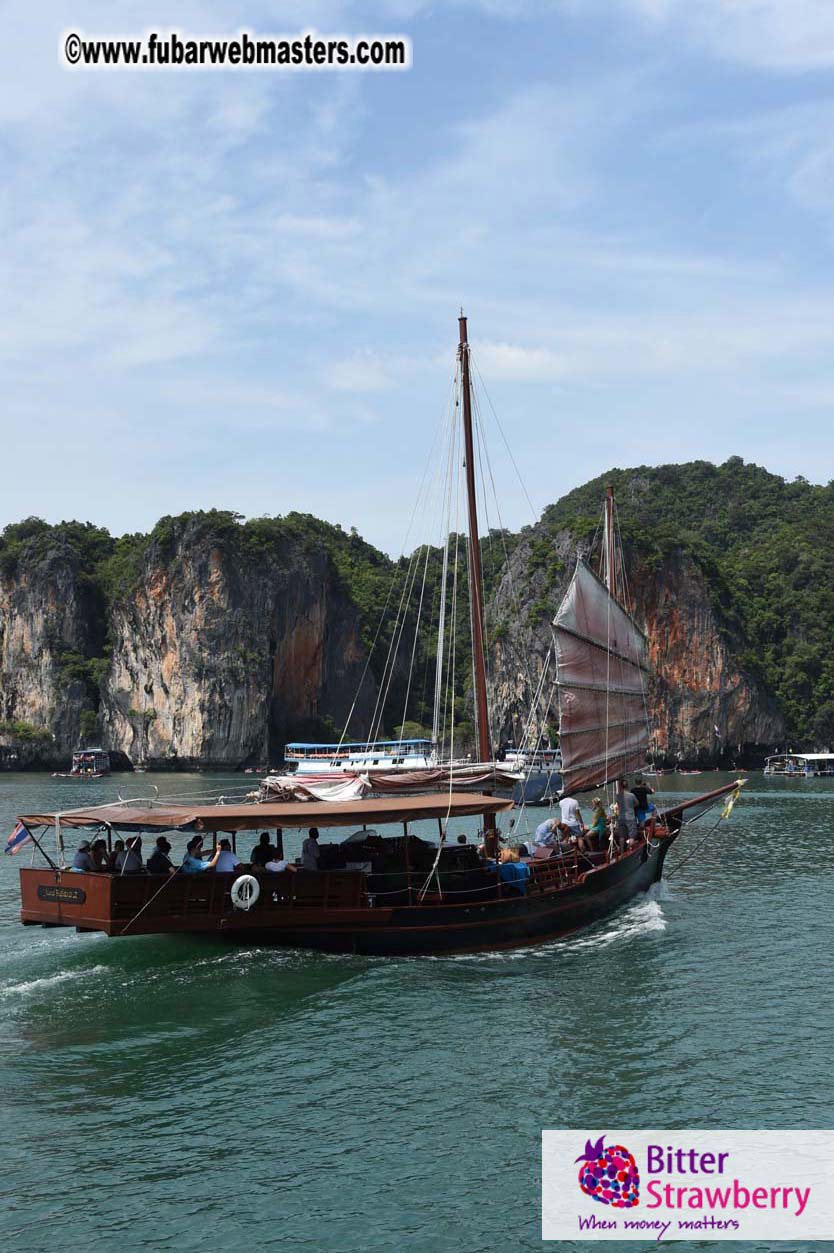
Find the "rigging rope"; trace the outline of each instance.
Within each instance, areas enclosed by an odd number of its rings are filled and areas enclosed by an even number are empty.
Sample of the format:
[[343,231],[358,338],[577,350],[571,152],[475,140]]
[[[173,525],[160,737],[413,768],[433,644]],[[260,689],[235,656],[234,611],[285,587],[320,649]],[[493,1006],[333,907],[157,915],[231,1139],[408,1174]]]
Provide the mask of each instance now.
[[[509,585],[511,605],[516,617],[520,617],[520,601],[513,576],[509,552],[506,542],[506,532],[500,507],[500,503],[484,428],[478,396],[476,391],[473,395],[476,430],[479,442],[479,454],[482,446],[497,513],[501,543],[503,548],[505,576]],[[533,692],[534,686],[527,650],[523,649],[521,655],[529,692]],[[484,390],[500,431],[500,422],[484,385]],[[481,476],[485,495],[486,477],[482,472]],[[479,381],[484,384],[478,370]],[[520,479],[517,466],[516,473]]]
[[[695,848],[691,850],[682,860],[676,863],[667,873],[667,879],[675,873],[702,848],[723,820],[729,817],[733,806],[740,793],[739,787],[726,799],[721,812],[713,825]],[[681,829],[685,826],[691,825],[717,805],[722,798],[717,798],[713,803],[690,820],[683,822]]]
[[503,430],[501,423],[482,376],[470,350],[470,365],[474,367],[481,388],[482,388],[494,417],[497,426],[524,495],[529,506],[533,523],[537,521],[539,516],[530,498],[511,449]]
[[[436,448],[442,443],[449,419],[449,402],[447,402],[436,425],[429,453],[424,466],[421,480],[401,547],[401,554],[405,554],[432,467],[436,467]],[[386,620],[392,595],[400,576],[400,569],[395,569],[389,587],[382,613],[344,726],[338,743],[337,750],[341,748],[347,737],[351,720],[360,694],[370,668],[372,659],[384,624]],[[390,643],[378,692],[385,686],[385,679],[391,647]],[[378,697],[371,720],[371,728],[377,720]],[[453,397],[455,380],[453,376],[449,391],[449,399]],[[392,633],[392,642],[396,631],[400,609]],[[370,733],[365,746],[369,746],[373,737]],[[409,569],[415,554],[409,558]],[[407,569],[404,587],[409,579]]]
[[[461,491],[460,486],[463,473],[463,459],[460,457],[457,481],[455,523],[455,555],[453,581],[450,651],[450,663],[449,672],[452,676],[451,691],[452,698],[450,726],[449,777],[448,807],[445,818],[442,822],[437,852],[432,866],[422,888],[418,890],[418,902],[424,898],[434,877],[437,882],[438,892],[441,892],[438,866],[442,849],[445,843],[452,803],[454,780],[454,732],[455,728],[454,691],[454,680],[456,656],[456,634],[457,582],[460,533],[459,528],[459,515]],[[445,719],[444,721],[444,740],[445,738]],[[447,681],[447,693],[450,686]]]

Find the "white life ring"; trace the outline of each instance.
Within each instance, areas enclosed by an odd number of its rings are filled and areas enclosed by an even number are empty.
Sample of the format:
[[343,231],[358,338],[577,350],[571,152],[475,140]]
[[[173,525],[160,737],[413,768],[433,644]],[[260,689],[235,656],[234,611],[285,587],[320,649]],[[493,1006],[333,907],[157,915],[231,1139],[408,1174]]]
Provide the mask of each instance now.
[[236,909],[249,910],[258,900],[260,893],[260,885],[256,877],[249,874],[245,874],[238,877],[232,885],[230,893],[232,904]]

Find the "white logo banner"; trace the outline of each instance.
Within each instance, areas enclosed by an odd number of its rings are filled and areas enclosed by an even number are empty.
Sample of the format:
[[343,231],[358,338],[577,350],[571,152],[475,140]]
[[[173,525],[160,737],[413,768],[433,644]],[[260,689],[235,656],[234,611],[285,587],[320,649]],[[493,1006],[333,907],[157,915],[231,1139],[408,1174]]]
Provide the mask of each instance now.
[[615,1240],[717,1240],[818,1241],[834,1239],[834,1131],[666,1130],[545,1130],[542,1134],[542,1239],[566,1241]]

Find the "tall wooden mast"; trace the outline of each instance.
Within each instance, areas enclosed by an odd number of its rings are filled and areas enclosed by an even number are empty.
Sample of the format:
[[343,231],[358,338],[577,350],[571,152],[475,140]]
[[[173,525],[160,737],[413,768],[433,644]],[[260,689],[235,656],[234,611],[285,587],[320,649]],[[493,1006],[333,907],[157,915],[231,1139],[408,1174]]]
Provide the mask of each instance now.
[[[459,320],[459,354],[461,365],[461,377],[465,463],[468,505],[469,585],[475,696],[475,713],[478,753],[481,762],[491,762],[492,755],[487,694],[484,642],[483,587],[477,511],[474,444],[472,423],[469,354],[466,317],[461,313]],[[485,816],[485,843],[487,855],[495,856],[497,852],[497,833],[494,815]]]

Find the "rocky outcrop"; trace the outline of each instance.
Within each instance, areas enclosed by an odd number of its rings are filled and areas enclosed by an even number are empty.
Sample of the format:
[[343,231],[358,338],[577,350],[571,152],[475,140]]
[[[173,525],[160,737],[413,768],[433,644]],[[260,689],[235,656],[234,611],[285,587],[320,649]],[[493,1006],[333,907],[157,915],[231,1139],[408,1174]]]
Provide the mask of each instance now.
[[[397,576],[395,564],[356,535],[303,515],[249,520],[219,510],[162,519],[150,535],[114,538],[90,524],[64,523],[53,528],[35,518],[6,528],[0,537],[0,766],[64,765],[82,740],[97,739],[131,763],[163,768],[277,763],[286,738],[324,738],[339,732],[353,707],[350,735],[367,734],[377,689],[362,640],[375,633]],[[781,548],[773,549],[771,518],[791,509],[816,538],[829,506],[834,534],[834,500],[807,485],[790,485],[740,463],[718,468],[698,464],[615,472],[637,620],[647,632],[654,676],[647,693],[658,758],[665,763],[751,760],[786,740],[784,709],[798,726],[797,708],[834,725],[834,675],[827,677],[828,637],[817,591],[831,582],[812,562],[834,546],[805,542],[798,520]],[[522,740],[527,719],[555,728],[559,716],[551,682],[532,700],[551,642],[550,621],[566,589],[578,551],[588,554],[603,484],[599,479],[547,508],[540,523],[509,539],[510,558],[489,598],[490,678],[495,740]],[[425,720],[436,628],[424,614],[419,657],[427,663],[419,694],[395,668],[387,717]],[[789,587],[794,616],[770,608],[776,592],[765,576],[776,566]],[[458,698],[465,699],[469,654],[458,664]],[[375,661],[381,673],[389,637],[381,634]]]
[[743,644],[712,600],[703,574],[690,556],[676,549],[657,570],[642,574],[636,585],[636,616],[647,635],[654,678],[649,691],[649,712],[658,760],[668,765],[675,763],[714,764],[738,758],[759,757],[786,736],[784,718],[758,679],[742,670],[735,658]]
[[[113,608],[109,625],[113,658],[102,687],[101,722],[106,746],[122,748],[134,763],[168,768],[195,765],[232,767],[269,762],[271,750],[289,734],[318,729],[329,719],[340,731],[359,685],[365,663],[357,608],[341,585],[326,551],[287,539],[256,553],[244,551],[242,535],[231,530],[217,536],[193,520],[174,522],[164,544],[152,543],[146,552],[136,586]],[[368,718],[376,691],[366,680],[355,712],[358,723]]]
[[106,533],[74,523],[52,528],[35,520],[18,526],[11,542],[0,543],[0,769],[64,768],[83,740],[100,740],[122,765],[231,767],[279,761],[286,737],[340,732],[356,696],[352,731],[365,732],[376,695],[375,679],[366,671],[359,612],[320,533],[275,524],[267,535],[246,530],[229,514],[198,514],[163,520],[147,541],[134,536],[127,562]]
[[[723,612],[695,560],[679,548],[669,551],[659,564],[646,565],[637,551],[627,553],[635,618],[647,635],[653,678],[647,689],[647,704],[658,764],[691,763],[715,764],[739,757],[757,757],[785,736],[784,718],[758,679],[742,669],[735,658],[745,645],[731,616]],[[496,736],[518,742],[530,713],[532,695],[551,643],[550,622],[567,588],[578,552],[587,555],[589,545],[565,530],[543,536],[539,528],[532,528],[520,541],[490,606],[489,619],[494,639],[491,682]],[[537,727],[559,723],[556,695],[550,677],[543,686],[532,718]],[[547,549],[547,562],[541,560],[543,543]]]
[[82,716],[93,709],[85,673],[85,663],[99,651],[102,622],[95,592],[85,580],[76,554],[68,544],[32,541],[24,546],[20,556],[0,574],[0,763],[11,769],[34,765],[49,766],[64,765],[81,738]]

